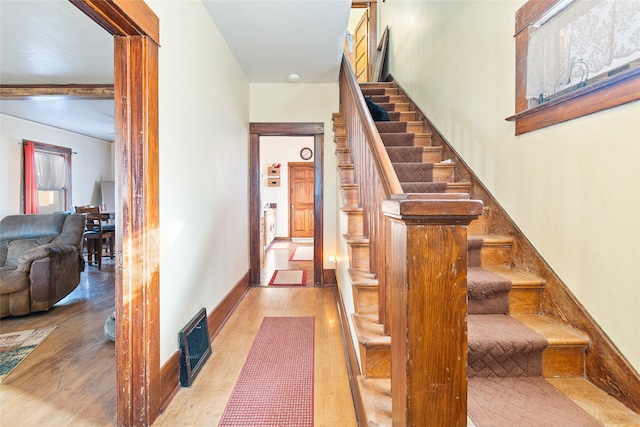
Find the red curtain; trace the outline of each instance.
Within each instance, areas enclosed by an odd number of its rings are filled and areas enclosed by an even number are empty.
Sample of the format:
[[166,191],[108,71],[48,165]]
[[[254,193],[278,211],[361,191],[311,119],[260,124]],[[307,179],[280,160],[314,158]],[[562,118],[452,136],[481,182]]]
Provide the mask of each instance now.
[[24,154],[24,184],[25,214],[31,214],[38,213],[39,210],[37,184],[37,173],[35,163],[35,152],[33,143],[25,141],[23,144]]

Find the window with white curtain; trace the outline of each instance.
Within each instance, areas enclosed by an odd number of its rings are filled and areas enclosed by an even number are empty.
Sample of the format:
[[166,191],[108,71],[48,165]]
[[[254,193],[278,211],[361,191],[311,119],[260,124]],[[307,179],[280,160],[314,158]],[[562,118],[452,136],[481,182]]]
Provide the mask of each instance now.
[[527,79],[526,96],[531,106],[547,101],[570,90],[579,88],[605,77],[620,68],[627,69],[640,59],[640,0],[577,0],[572,2],[563,2],[556,9],[562,9],[558,12],[553,11],[533,25],[535,29],[529,38],[527,57]]
[[[35,188],[31,188],[27,185],[22,184],[26,192],[37,192],[37,199],[38,213],[48,213],[71,210],[71,149],[63,147],[29,141],[25,141],[22,143],[28,143],[33,145],[33,164],[35,167],[36,184]],[[30,197],[26,193],[25,198]]]
[[505,119],[515,123],[515,135],[522,134],[611,108],[640,99],[640,4],[640,0],[528,0],[515,14],[516,59],[515,64],[515,114]]
[[68,171],[66,159],[62,155],[46,152],[36,151],[34,155],[37,174],[37,181],[38,197],[40,212],[44,213],[67,210],[65,206],[65,195],[68,184]]

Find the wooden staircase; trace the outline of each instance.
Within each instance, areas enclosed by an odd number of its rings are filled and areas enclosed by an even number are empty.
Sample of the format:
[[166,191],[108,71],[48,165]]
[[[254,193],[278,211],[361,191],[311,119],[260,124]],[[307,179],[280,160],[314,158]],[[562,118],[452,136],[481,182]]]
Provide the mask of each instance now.
[[[508,297],[508,315],[545,337],[548,344],[542,355],[542,375],[582,408],[605,425],[627,426],[640,425],[640,415],[627,407],[637,405],[639,391],[626,393],[638,383],[637,373],[627,387],[600,381],[600,389],[589,378],[587,354],[592,348],[593,330],[582,331],[574,327],[572,319],[564,319],[564,313],[552,313],[545,301],[558,293],[556,280],[549,279],[549,273],[537,274],[544,262],[539,259],[529,259],[533,251],[494,199],[457,155],[443,140],[423,114],[398,85],[393,83],[361,83],[362,92],[389,111],[390,122],[375,122],[385,146],[405,146],[419,152],[421,166],[409,166],[407,176],[425,175],[424,183],[399,179],[407,197],[420,197],[419,193],[444,192],[443,197],[460,197],[461,192],[484,203],[483,213],[467,227],[469,239],[482,239],[478,268],[512,281]],[[371,271],[370,230],[361,203],[361,191],[366,182],[357,182],[344,117],[340,112],[333,116],[342,210],[347,219],[346,232],[343,236],[348,249],[348,279],[352,289],[355,313],[350,318],[356,334],[360,359],[355,393],[363,426],[391,426],[391,340],[381,320],[381,308],[385,303],[380,301],[379,279]],[[405,154],[398,154],[397,161],[392,160],[392,164],[405,163]],[[600,346],[602,339],[597,333],[595,339]],[[619,397],[627,406],[606,393]],[[549,281],[553,289],[546,290]],[[607,348],[605,354],[615,351]],[[469,418],[468,425],[474,424]]]

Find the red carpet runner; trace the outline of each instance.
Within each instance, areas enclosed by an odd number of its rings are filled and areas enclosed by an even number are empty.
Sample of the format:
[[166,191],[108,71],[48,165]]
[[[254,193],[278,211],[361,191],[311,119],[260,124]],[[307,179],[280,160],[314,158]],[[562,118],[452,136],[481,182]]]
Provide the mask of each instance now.
[[314,317],[265,317],[256,337],[219,423],[219,427],[250,427],[312,427],[314,419]]

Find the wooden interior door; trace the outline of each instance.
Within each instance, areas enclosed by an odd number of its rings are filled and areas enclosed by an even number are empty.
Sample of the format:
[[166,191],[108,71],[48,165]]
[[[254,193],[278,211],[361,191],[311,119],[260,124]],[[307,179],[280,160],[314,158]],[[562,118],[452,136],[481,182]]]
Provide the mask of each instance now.
[[289,212],[290,238],[308,238],[314,236],[314,164],[311,162],[288,163],[289,189],[289,196],[290,208]]
[[363,15],[355,29],[354,41],[355,63],[354,73],[358,82],[368,82],[368,31],[369,13],[367,10]]

